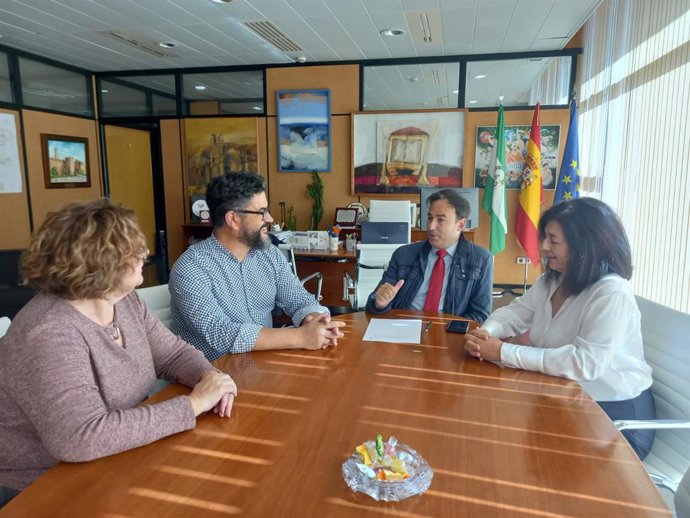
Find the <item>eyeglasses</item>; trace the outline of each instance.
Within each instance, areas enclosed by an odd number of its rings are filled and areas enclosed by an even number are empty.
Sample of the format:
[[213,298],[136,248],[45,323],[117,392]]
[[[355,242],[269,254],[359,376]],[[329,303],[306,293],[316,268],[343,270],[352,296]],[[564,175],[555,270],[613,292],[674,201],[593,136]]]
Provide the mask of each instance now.
[[269,208],[265,208],[257,211],[251,210],[235,210],[234,212],[246,214],[252,214],[261,215],[262,217],[262,221],[266,222],[266,217],[269,212]]

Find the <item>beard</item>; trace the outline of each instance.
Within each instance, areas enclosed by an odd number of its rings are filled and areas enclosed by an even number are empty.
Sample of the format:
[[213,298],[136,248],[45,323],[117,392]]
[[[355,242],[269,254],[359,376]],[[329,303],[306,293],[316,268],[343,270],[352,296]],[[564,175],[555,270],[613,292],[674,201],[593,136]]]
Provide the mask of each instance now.
[[260,250],[268,248],[271,244],[270,238],[262,236],[261,232],[264,228],[268,228],[268,224],[266,224],[261,226],[258,230],[252,231],[246,228],[243,229],[240,237],[240,241],[248,246],[253,250]]

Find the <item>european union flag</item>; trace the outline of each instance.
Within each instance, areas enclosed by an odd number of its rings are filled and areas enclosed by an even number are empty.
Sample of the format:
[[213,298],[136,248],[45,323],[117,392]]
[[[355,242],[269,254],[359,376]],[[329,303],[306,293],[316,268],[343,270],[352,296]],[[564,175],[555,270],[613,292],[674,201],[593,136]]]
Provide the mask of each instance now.
[[580,193],[578,132],[577,125],[577,116],[575,96],[573,96],[570,103],[570,118],[568,134],[554,200],[554,205],[564,200],[578,198]]

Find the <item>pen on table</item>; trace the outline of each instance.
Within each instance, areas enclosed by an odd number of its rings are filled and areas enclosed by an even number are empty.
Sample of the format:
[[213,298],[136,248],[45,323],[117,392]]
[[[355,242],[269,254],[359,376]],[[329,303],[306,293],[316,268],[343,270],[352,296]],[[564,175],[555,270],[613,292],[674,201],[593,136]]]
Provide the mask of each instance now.
[[432,322],[428,322],[425,327],[424,333],[428,333],[432,326]]

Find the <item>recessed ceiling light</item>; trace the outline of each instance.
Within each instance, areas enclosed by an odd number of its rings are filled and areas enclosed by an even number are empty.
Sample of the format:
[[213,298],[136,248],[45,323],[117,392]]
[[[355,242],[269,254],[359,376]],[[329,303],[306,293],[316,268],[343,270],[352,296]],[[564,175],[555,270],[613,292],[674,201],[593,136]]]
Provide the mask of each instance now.
[[479,74],[473,77],[476,79],[482,79],[488,76],[485,74]]
[[470,99],[469,104],[475,104],[479,102],[476,100],[471,100]]
[[206,86],[202,85],[196,85],[194,88],[197,90],[201,91],[206,90]]
[[453,95],[454,94],[458,94],[459,92],[459,90],[455,89],[456,90],[452,90]]
[[261,111],[262,109],[262,107],[258,106],[254,106],[252,107],[254,110]]
[[101,89],[101,93],[107,93],[110,91],[107,89]]
[[380,31],[380,34],[386,36],[399,36],[405,34],[405,31],[401,29],[385,29]]
[[172,42],[160,42],[157,44],[161,47],[166,48],[174,48],[178,45],[176,43]]

